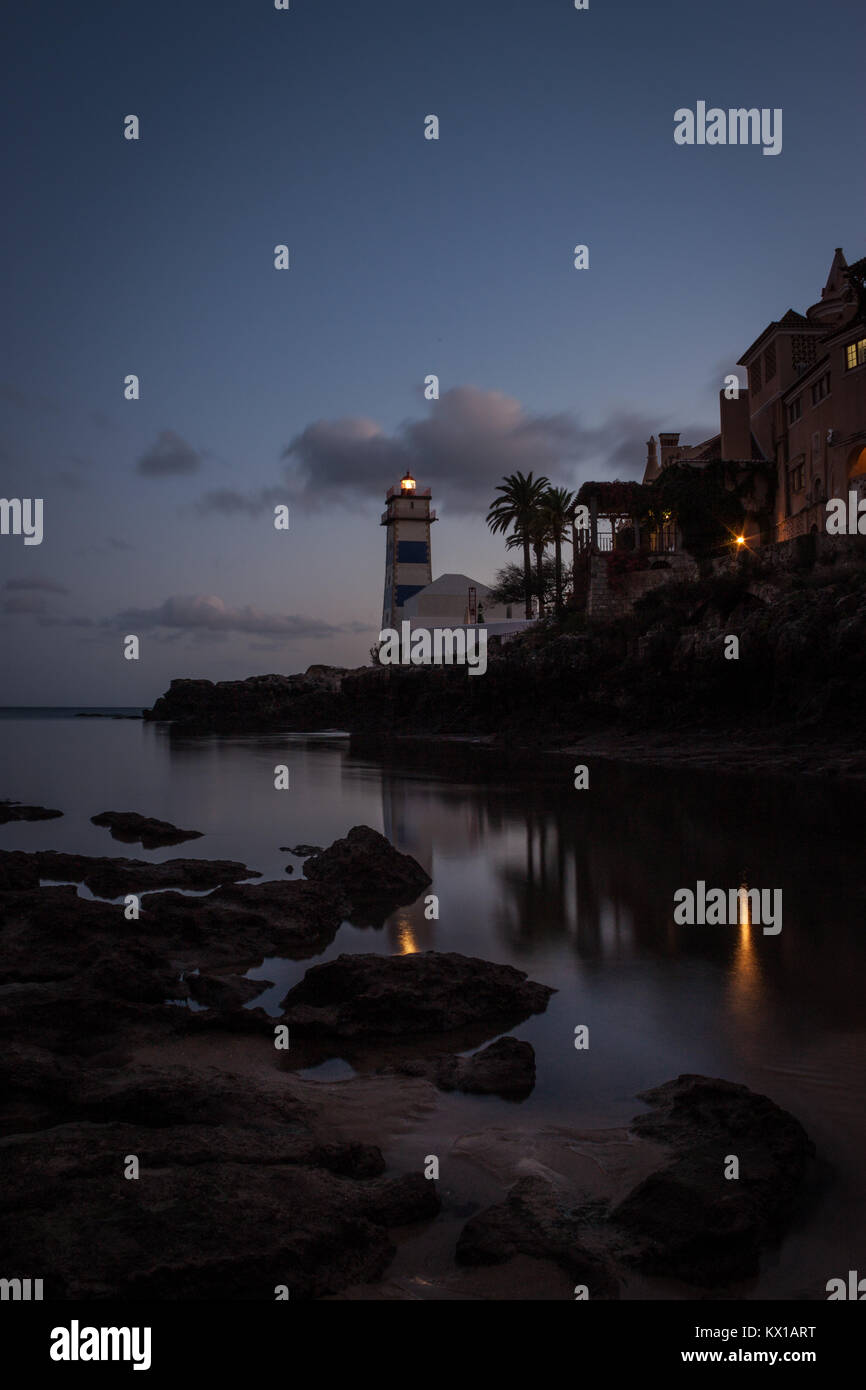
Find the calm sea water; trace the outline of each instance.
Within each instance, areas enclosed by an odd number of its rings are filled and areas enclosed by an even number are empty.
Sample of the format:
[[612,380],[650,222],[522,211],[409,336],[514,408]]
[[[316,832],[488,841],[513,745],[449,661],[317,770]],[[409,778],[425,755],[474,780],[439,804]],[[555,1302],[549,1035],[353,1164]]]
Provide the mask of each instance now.
[[[179,855],[240,859],[269,878],[283,878],[286,864],[303,865],[279,847],[303,842],[326,845],[358,823],[373,826],[429,869],[440,906],[439,921],[425,920],[423,899],[392,914],[380,929],[343,926],[320,960],[348,951],[453,950],[515,965],[558,990],[545,1013],[512,1030],[537,1050],[537,1086],[521,1105],[487,1098],[446,1097],[434,1122],[453,1135],[479,1125],[621,1125],[641,1108],[635,1093],[686,1071],[726,1077],[769,1095],[802,1121],[835,1174],[817,1209],[766,1263],[750,1297],[823,1297],[827,1279],[861,1267],[866,1256],[866,1066],[864,887],[858,868],[863,809],[860,797],[806,781],[774,785],[739,764],[708,774],[678,774],[600,762],[590,766],[590,789],[575,792],[568,763],[512,769],[471,744],[364,754],[343,735],[177,736],[165,727],[124,720],[70,718],[67,711],[0,712],[0,796],[60,808],[63,820],[0,827],[0,848],[43,848],[161,860]],[[673,924],[673,893],[682,886],[738,886],[745,875],[750,885],[783,890],[783,931],[766,937],[758,926],[682,927]],[[132,810],[204,832],[204,838],[151,853],[116,841],[88,819],[103,810]],[[311,963],[266,960],[247,973],[274,982],[255,1002],[271,1010]],[[272,771],[278,762],[290,767],[291,790],[276,792]],[[574,1050],[574,1028],[583,1023],[591,1030],[589,1051]],[[335,1061],[316,1071],[322,1079],[347,1074],[349,1064]]]

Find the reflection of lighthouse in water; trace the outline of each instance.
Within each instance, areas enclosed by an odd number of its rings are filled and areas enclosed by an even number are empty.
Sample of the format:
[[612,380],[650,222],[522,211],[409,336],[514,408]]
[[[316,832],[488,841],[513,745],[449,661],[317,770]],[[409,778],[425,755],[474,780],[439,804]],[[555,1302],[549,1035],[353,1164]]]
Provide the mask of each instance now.
[[407,953],[435,948],[438,924],[425,916],[425,896],[437,893],[437,857],[458,859],[475,853],[483,837],[483,811],[476,799],[467,799],[446,783],[433,787],[426,779],[415,781],[404,775],[396,776],[384,767],[381,774],[382,813],[384,834],[399,852],[412,855],[435,880],[415,903],[400,908],[393,914],[386,927],[394,952]]
[[[409,791],[412,784],[394,776],[383,767],[381,781],[383,828],[385,836],[400,852],[412,855],[429,874],[434,874],[433,839],[428,815],[411,815],[410,803],[413,799]],[[425,918],[425,896],[436,891],[435,882],[412,904],[400,907],[388,920],[386,929],[392,950],[396,953],[409,954],[435,948],[437,921]]]

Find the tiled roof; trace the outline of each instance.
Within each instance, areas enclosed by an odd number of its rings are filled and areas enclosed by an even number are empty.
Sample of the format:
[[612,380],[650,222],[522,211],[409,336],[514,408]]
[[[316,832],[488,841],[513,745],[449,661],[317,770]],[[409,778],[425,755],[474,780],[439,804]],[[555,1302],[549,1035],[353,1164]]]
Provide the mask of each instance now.
[[[771,322],[745,351],[738,360],[738,365],[743,365],[750,355],[773,330],[781,328],[786,330],[806,328],[813,329],[820,326],[814,323],[805,316],[790,308],[780,320]],[[819,327],[825,328],[825,324]]]

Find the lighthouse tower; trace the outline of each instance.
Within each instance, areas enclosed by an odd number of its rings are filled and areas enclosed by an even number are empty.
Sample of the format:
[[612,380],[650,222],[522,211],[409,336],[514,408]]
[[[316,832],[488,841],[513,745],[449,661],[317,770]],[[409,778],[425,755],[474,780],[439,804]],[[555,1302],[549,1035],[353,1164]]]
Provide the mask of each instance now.
[[432,582],[430,526],[437,518],[431,507],[431,490],[419,491],[408,469],[398,488],[392,486],[386,495],[386,509],[381,518],[381,524],[387,528],[385,585],[382,620],[382,628],[398,628],[403,615],[403,604],[410,597]]

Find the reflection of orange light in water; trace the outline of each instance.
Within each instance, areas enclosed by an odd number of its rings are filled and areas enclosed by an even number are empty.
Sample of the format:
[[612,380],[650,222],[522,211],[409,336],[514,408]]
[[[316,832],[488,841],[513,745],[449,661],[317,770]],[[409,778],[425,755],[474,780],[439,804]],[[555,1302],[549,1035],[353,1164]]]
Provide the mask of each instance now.
[[419,948],[414,936],[412,925],[408,918],[398,920],[397,927],[399,949],[401,954],[413,954],[418,952]]
[[747,1019],[757,1023],[756,1016],[760,1001],[761,973],[754,941],[751,914],[751,905],[747,885],[741,885],[738,895],[738,939],[732,965],[729,995],[732,1013],[736,1021],[742,1025]]

